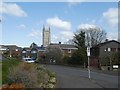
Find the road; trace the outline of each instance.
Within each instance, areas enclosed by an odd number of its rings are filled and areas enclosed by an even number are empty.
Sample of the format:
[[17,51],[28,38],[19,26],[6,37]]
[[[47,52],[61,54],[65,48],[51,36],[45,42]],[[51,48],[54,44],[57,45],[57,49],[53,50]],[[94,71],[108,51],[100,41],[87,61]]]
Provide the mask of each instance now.
[[88,75],[88,71],[84,70],[84,69],[69,67],[54,65],[46,65],[49,70],[52,71],[56,72],[57,78],[57,88],[118,88],[118,76],[114,76],[101,73],[93,72],[91,70],[91,77],[89,80]]

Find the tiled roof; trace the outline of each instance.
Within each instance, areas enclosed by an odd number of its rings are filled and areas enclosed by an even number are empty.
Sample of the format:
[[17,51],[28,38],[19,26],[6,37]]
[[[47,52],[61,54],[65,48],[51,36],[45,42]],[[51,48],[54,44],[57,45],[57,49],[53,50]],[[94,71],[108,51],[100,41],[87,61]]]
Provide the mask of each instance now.
[[115,40],[109,40],[111,41],[107,41],[96,45],[91,48],[98,47],[100,47],[106,44],[113,42],[118,43],[120,46],[120,42],[119,42]]
[[9,48],[11,50],[17,49],[22,50],[22,48],[15,45],[1,45],[2,48]]
[[41,51],[41,50],[45,50],[45,47],[37,47],[37,49]]
[[62,49],[78,49],[74,46],[76,45],[64,44],[51,43],[50,45],[60,46]]

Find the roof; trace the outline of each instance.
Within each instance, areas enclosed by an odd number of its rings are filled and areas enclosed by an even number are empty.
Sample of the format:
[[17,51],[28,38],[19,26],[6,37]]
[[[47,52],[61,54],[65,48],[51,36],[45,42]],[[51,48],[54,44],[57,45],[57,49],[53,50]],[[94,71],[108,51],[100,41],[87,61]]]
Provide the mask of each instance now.
[[27,51],[25,50],[29,51],[32,50],[28,47],[26,47],[21,50],[25,51],[23,50]]
[[76,45],[67,44],[63,44],[51,43],[50,45],[60,46],[62,49],[78,49],[74,46]]
[[27,47],[23,48],[23,50],[32,51],[30,50],[36,49],[40,51],[44,51],[45,49],[45,47],[40,47],[32,48]]
[[5,49],[9,48],[11,50],[17,49],[21,50],[22,48],[15,45],[0,45],[2,48],[7,48]]
[[120,42],[119,42],[115,40],[109,40],[111,41],[107,41],[96,45],[91,48],[100,47],[109,43],[114,42],[120,44]]
[[36,48],[40,51],[45,51],[45,47],[38,47]]

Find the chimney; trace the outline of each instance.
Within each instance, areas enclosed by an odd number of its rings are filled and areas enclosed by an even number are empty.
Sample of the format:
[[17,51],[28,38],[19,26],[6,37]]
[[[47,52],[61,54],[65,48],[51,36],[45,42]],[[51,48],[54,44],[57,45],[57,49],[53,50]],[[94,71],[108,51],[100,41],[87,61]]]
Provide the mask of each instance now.
[[58,43],[61,44],[61,42]]

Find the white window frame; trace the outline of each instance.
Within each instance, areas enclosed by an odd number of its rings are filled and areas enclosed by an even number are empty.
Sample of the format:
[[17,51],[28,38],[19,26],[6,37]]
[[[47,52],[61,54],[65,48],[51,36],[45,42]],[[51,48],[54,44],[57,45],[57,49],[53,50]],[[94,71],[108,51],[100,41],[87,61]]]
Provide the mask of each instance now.
[[112,51],[111,50],[111,48],[108,48],[108,52]]
[[35,51],[31,51],[31,53],[37,53],[37,51],[33,50]]
[[26,53],[26,51],[22,51],[22,53]]

